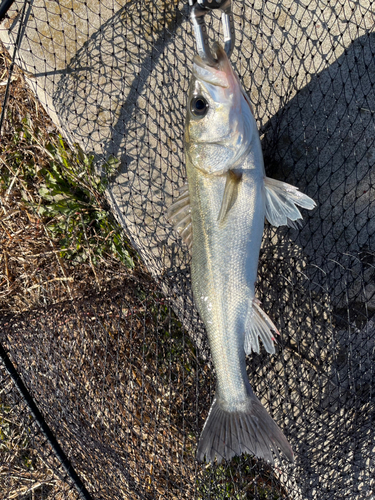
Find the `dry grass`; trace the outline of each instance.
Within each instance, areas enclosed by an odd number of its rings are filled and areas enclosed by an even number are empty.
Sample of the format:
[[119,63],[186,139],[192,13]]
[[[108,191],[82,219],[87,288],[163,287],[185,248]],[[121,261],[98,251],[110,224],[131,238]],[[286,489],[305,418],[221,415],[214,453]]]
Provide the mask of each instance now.
[[12,382],[0,368],[0,376],[2,381],[0,399],[0,481],[1,487],[0,498],[8,500],[41,500],[49,497],[53,492],[55,500],[76,500],[77,496],[70,485],[65,482],[63,478],[64,474],[57,462],[54,471],[41,454],[36,452],[36,440],[42,448],[51,455],[48,445],[44,444],[35,428],[31,430],[30,426],[32,422],[14,389]]
[[[59,217],[44,216],[40,209],[47,202],[39,193],[44,180],[38,174],[51,164],[51,155],[47,146],[57,140],[58,132],[47,115],[25,83],[22,71],[16,67],[13,73],[7,112],[0,143],[0,316],[14,316],[41,306],[46,306],[90,295],[119,283],[132,272],[114,253],[105,252],[98,256],[95,252],[95,244],[103,245],[102,236],[83,224],[84,237],[79,259],[69,258],[69,247],[62,248],[60,233],[55,238],[51,228]],[[76,494],[51,469],[37,452],[27,425],[28,417],[24,410],[20,413],[9,398],[12,383],[2,373],[2,385],[0,389],[0,499],[76,498]],[[0,111],[3,104],[10,63],[9,55],[0,44]],[[95,192],[99,203],[105,203],[100,192]],[[28,131],[37,134],[38,142],[32,139]],[[74,247],[76,240],[73,236],[69,244]]]
[[51,448],[40,433],[23,402],[17,401],[17,394],[12,382],[8,379],[0,367],[1,392],[0,397],[0,500],[16,500],[78,500],[78,495],[59,462],[55,457]]
[[[129,274],[129,270],[111,250],[95,255],[95,247],[109,243],[95,228],[91,219],[82,220],[82,213],[76,215],[76,220],[70,219],[69,223],[75,225],[71,231],[76,233],[79,227],[81,235],[73,234],[69,241],[62,241],[63,227],[56,231],[56,226],[64,220],[65,214],[46,210],[48,195],[41,196],[41,188],[45,188],[45,172],[51,172],[51,161],[56,163],[56,157],[51,159],[51,145],[59,148],[58,132],[30,90],[26,86],[22,72],[16,68],[12,77],[9,102],[1,140],[0,161],[0,312],[4,314],[24,311],[40,305],[44,306],[64,300],[83,296],[90,289],[105,289],[109,283],[114,284]],[[0,103],[3,102],[10,60],[4,49],[0,54]],[[90,187],[101,214],[106,212],[107,206],[101,192],[94,185]],[[80,236],[80,253],[73,252]],[[71,259],[64,258],[70,253]],[[73,197],[72,204],[78,200]],[[77,202],[83,204],[84,199]]]
[[[195,424],[196,374],[197,361],[192,343],[182,337],[182,330],[177,320],[171,317],[170,309],[149,277],[138,272],[123,282],[122,287],[93,295],[89,298],[54,305],[48,310],[37,310],[7,318],[2,325],[12,338],[16,366],[30,359],[35,360],[33,370],[28,370],[28,385],[37,401],[42,401],[42,409],[64,449],[74,455],[73,463],[85,484],[104,498],[134,498],[125,494],[135,484],[147,498],[164,498],[167,491],[170,499],[193,498],[196,483],[194,457],[196,438],[191,429]],[[52,367],[48,355],[50,348],[49,337],[55,338],[59,345],[54,354]],[[9,479],[17,473],[5,466],[0,473]],[[69,419],[54,417],[61,412],[61,405]],[[73,430],[79,428],[84,441],[78,440]],[[61,388],[58,400],[55,393],[55,381]],[[100,435],[100,445],[93,447],[91,443]],[[129,474],[124,474],[121,464],[125,464]],[[115,481],[107,480],[112,474],[116,477]],[[113,450],[117,458],[113,462]],[[59,373],[53,371],[57,365]],[[125,493],[119,497],[119,490]],[[187,400],[193,403],[186,406]]]

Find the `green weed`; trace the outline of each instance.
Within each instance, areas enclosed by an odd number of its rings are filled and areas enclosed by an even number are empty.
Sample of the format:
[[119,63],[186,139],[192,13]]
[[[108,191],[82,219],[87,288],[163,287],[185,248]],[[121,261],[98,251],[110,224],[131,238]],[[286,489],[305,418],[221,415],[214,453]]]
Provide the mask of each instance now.
[[[13,138],[14,147],[7,151],[5,165],[9,170],[2,175],[3,190],[9,188],[13,178],[19,178],[21,182],[21,194],[26,204],[32,207],[37,215],[42,218],[48,231],[54,240],[58,242],[61,257],[68,259],[74,264],[89,260],[94,266],[109,255],[118,259],[129,268],[134,268],[134,263],[129,245],[124,237],[122,229],[110,213],[104,194],[110,176],[116,171],[119,161],[111,156],[103,167],[104,175],[100,176],[95,173],[95,156],[85,154],[77,144],[72,150],[67,146],[61,135],[52,138],[47,142],[38,128],[34,128],[29,118],[24,118],[21,126],[16,131]],[[38,154],[39,150],[48,161],[39,162]],[[35,191],[35,182],[38,196],[29,189],[31,183]],[[16,149],[22,142],[21,155]],[[29,155],[24,153],[29,146]]]

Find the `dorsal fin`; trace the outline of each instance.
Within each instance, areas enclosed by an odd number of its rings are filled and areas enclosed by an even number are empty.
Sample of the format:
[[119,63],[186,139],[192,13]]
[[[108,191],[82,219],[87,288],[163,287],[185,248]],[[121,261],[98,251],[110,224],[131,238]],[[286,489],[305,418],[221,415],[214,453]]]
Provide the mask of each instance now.
[[179,233],[183,240],[187,245],[190,251],[192,244],[192,234],[191,213],[190,200],[188,188],[186,183],[181,189],[178,198],[174,202],[169,208],[167,213],[167,217],[172,224],[175,230]]

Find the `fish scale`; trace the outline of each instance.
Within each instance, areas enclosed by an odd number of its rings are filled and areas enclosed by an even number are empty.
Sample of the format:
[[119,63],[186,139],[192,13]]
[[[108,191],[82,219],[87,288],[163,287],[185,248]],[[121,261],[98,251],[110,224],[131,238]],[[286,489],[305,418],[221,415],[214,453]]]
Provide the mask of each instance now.
[[[246,266],[246,260],[249,255],[245,250],[249,246],[253,247],[251,260],[258,261],[259,241],[262,236],[263,226],[256,227],[256,235],[251,232],[252,211],[255,212],[256,183],[245,185],[237,200],[240,209],[229,213],[225,221],[217,221],[225,179],[207,178],[201,184],[189,181],[189,185],[196,186],[200,193],[199,198],[210,200],[211,213],[207,213],[207,204],[203,207],[198,203],[192,203],[192,222],[196,236],[193,240],[192,261],[192,272],[193,292],[199,312],[206,325],[218,382],[217,394],[228,407],[234,407],[236,402],[247,400],[247,378],[244,351],[244,324],[248,308],[253,297],[247,283],[244,268],[248,269],[255,266]],[[207,311],[207,301],[215,304],[212,311]],[[192,175],[200,175],[196,169],[187,167]],[[193,187],[190,192],[191,199],[197,198]],[[253,209],[248,210],[248,200],[253,200]],[[218,183],[222,184],[222,189],[217,188]],[[206,215],[202,217],[202,208]],[[204,238],[205,245],[200,244]],[[255,271],[251,268],[250,275]]]
[[249,101],[222,48],[215,43],[216,61],[214,65],[209,65],[197,56],[194,61],[193,76],[190,84],[185,129],[186,166],[188,181],[188,197],[184,188],[180,196],[170,208],[168,216],[192,252],[191,271],[194,300],[206,328],[217,380],[215,397],[201,434],[197,451],[197,460],[220,461],[247,452],[273,463],[273,452],[279,457],[278,448],[293,462],[293,453],[290,445],[280,429],[254,394],[246,373],[246,355],[252,351],[259,352],[259,337],[270,354],[275,352],[273,340],[277,329],[255,299],[255,284],[265,217],[275,226],[290,225],[302,217],[296,205],[312,210],[315,202],[292,186],[266,177],[264,167],[259,135]]

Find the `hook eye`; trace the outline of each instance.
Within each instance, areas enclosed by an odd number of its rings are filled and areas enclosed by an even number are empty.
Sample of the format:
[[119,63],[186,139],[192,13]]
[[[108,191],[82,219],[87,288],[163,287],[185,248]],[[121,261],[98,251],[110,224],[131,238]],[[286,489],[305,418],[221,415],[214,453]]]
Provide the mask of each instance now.
[[231,0],[200,0],[196,3],[192,0],[193,4],[190,16],[194,29],[197,46],[197,50],[200,57],[209,65],[214,66],[217,62],[213,56],[210,49],[207,28],[203,17],[211,10],[218,9],[222,11],[222,20],[224,40],[224,48],[229,58],[234,48],[235,40],[235,34],[233,16],[231,9]]

